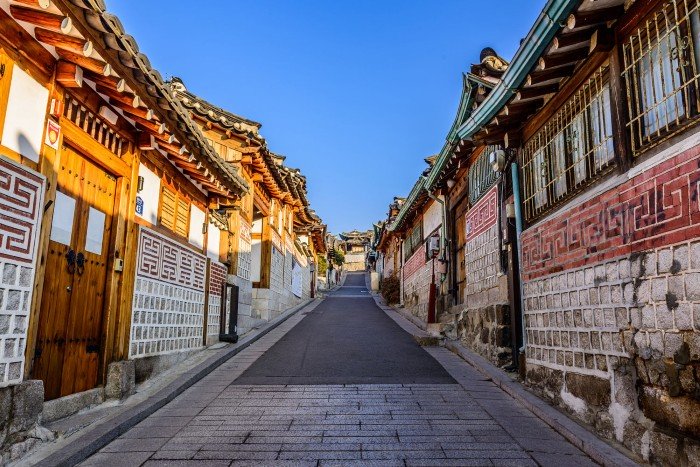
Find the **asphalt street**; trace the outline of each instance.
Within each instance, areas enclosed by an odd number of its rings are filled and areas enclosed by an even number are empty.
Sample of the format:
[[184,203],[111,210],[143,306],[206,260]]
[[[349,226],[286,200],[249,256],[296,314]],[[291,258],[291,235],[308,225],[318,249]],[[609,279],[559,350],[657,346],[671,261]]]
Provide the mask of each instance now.
[[330,296],[294,315],[151,415],[82,463],[86,466],[256,466],[538,466],[592,466],[597,464],[464,361],[443,347],[422,348],[369,297],[362,274],[349,275],[346,284]]

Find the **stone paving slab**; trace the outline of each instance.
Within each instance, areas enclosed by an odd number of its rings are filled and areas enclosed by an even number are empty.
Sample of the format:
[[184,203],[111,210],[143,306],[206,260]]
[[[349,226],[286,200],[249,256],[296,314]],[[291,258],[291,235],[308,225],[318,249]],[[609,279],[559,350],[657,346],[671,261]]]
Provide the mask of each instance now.
[[245,370],[305,317],[296,315],[268,335],[213,371],[199,382],[86,461],[83,465],[140,465],[148,466],[235,465],[369,466],[468,465],[596,465],[588,457],[541,421],[525,411],[509,396],[454,354],[442,348],[430,348],[429,353],[450,376],[450,383],[338,384],[281,384],[275,385],[233,384]]

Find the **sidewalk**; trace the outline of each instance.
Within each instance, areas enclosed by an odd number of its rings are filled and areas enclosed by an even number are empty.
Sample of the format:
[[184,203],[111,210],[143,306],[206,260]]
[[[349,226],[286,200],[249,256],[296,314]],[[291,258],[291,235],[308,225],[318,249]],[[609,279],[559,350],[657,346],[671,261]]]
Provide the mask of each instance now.
[[[465,361],[479,373],[483,381],[487,381],[498,387],[510,397],[508,401],[496,404],[490,403],[483,406],[490,413],[500,416],[506,426],[518,426],[515,420],[511,420],[510,410],[525,409],[546,424],[545,432],[550,431],[555,432],[589,456],[597,463],[607,466],[634,466],[638,464],[617,448],[600,439],[592,432],[529,391],[498,368],[456,341],[440,339],[439,344],[432,340],[436,338],[420,328],[395,308],[387,305],[379,294],[373,293],[372,296],[379,307],[418,342],[430,342],[426,345],[440,345]],[[450,370],[449,366],[455,364],[440,356],[439,350],[428,348],[428,352],[438,359],[465,388],[472,384],[474,375],[455,376],[454,370]],[[558,457],[562,453],[550,452],[535,458],[541,463],[551,465],[564,465]],[[529,439],[523,438],[525,447],[537,448]],[[548,444],[549,440],[537,440],[541,447]],[[517,436],[518,430],[510,434]],[[512,407],[504,411],[502,407]]]
[[249,347],[305,308],[317,305],[322,299],[311,299],[286,311],[281,315],[257,330],[246,334],[235,344],[219,343],[204,349],[166,372],[144,382],[139,385],[135,394],[121,401],[109,401],[71,416],[49,423],[48,428],[59,433],[58,438],[53,442],[41,444],[27,455],[10,465],[74,465],[92,454],[119,436],[168,403],[237,354]]

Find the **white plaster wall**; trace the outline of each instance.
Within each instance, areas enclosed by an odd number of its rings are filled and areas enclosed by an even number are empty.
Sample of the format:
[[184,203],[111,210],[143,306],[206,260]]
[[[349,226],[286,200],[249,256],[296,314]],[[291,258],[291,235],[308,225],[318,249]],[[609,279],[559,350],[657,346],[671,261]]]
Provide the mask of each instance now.
[[261,251],[262,245],[260,239],[252,239],[251,244],[251,259],[250,274],[250,278],[252,282],[259,282],[261,273]]
[[143,203],[143,209],[142,214],[136,214],[140,217],[155,225],[157,224],[160,193],[160,178],[153,172],[144,165],[140,163],[139,170],[139,176],[144,178],[142,191],[137,194],[137,197],[140,198]]
[[210,224],[208,229],[207,250],[207,254],[212,260],[219,261],[219,252],[221,235],[221,231],[214,225]]
[[433,201],[429,208],[426,211],[423,217],[423,233],[425,239],[435,230],[442,224],[441,205],[437,202]]
[[[192,206],[190,212],[190,220],[188,242],[200,249],[203,247],[204,239],[203,227],[205,222],[206,216],[205,212],[193,205]],[[216,255],[215,259],[218,259],[218,242],[217,244]],[[218,230],[215,226],[210,226],[210,230]],[[211,242],[209,242],[210,246]]]
[[8,101],[1,144],[35,162],[38,162],[41,147],[49,94],[48,90],[15,64],[13,68]]

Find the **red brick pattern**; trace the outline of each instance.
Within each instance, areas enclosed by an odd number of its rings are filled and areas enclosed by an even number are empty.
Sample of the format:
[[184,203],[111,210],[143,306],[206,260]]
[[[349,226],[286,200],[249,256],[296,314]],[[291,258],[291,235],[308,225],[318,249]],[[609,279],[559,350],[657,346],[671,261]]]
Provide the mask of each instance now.
[[192,250],[146,228],[141,228],[139,243],[139,251],[137,269],[137,276],[147,277],[176,285],[204,291],[206,260],[204,256]]
[[222,293],[222,287],[227,277],[227,267],[219,263],[211,262],[210,265],[209,288],[210,296],[213,295],[220,297]]
[[466,230],[465,239],[467,242],[474,238],[491,227],[497,221],[498,199],[498,184],[487,192],[469,211],[466,217]]
[[522,237],[524,279],[528,280],[550,274],[617,257],[673,244],[700,237],[700,146],[696,146],[649,169],[621,185],[569,210],[559,213],[556,217],[526,231]]
[[414,253],[404,265],[403,270],[404,276],[404,280],[408,278],[416,272],[426,263],[425,254],[425,244],[423,243]]
[[0,157],[0,259],[14,260],[26,264],[32,264],[35,258],[36,238],[38,234],[38,227],[41,220],[42,208],[41,204],[44,187],[44,178],[28,170],[20,165]]

